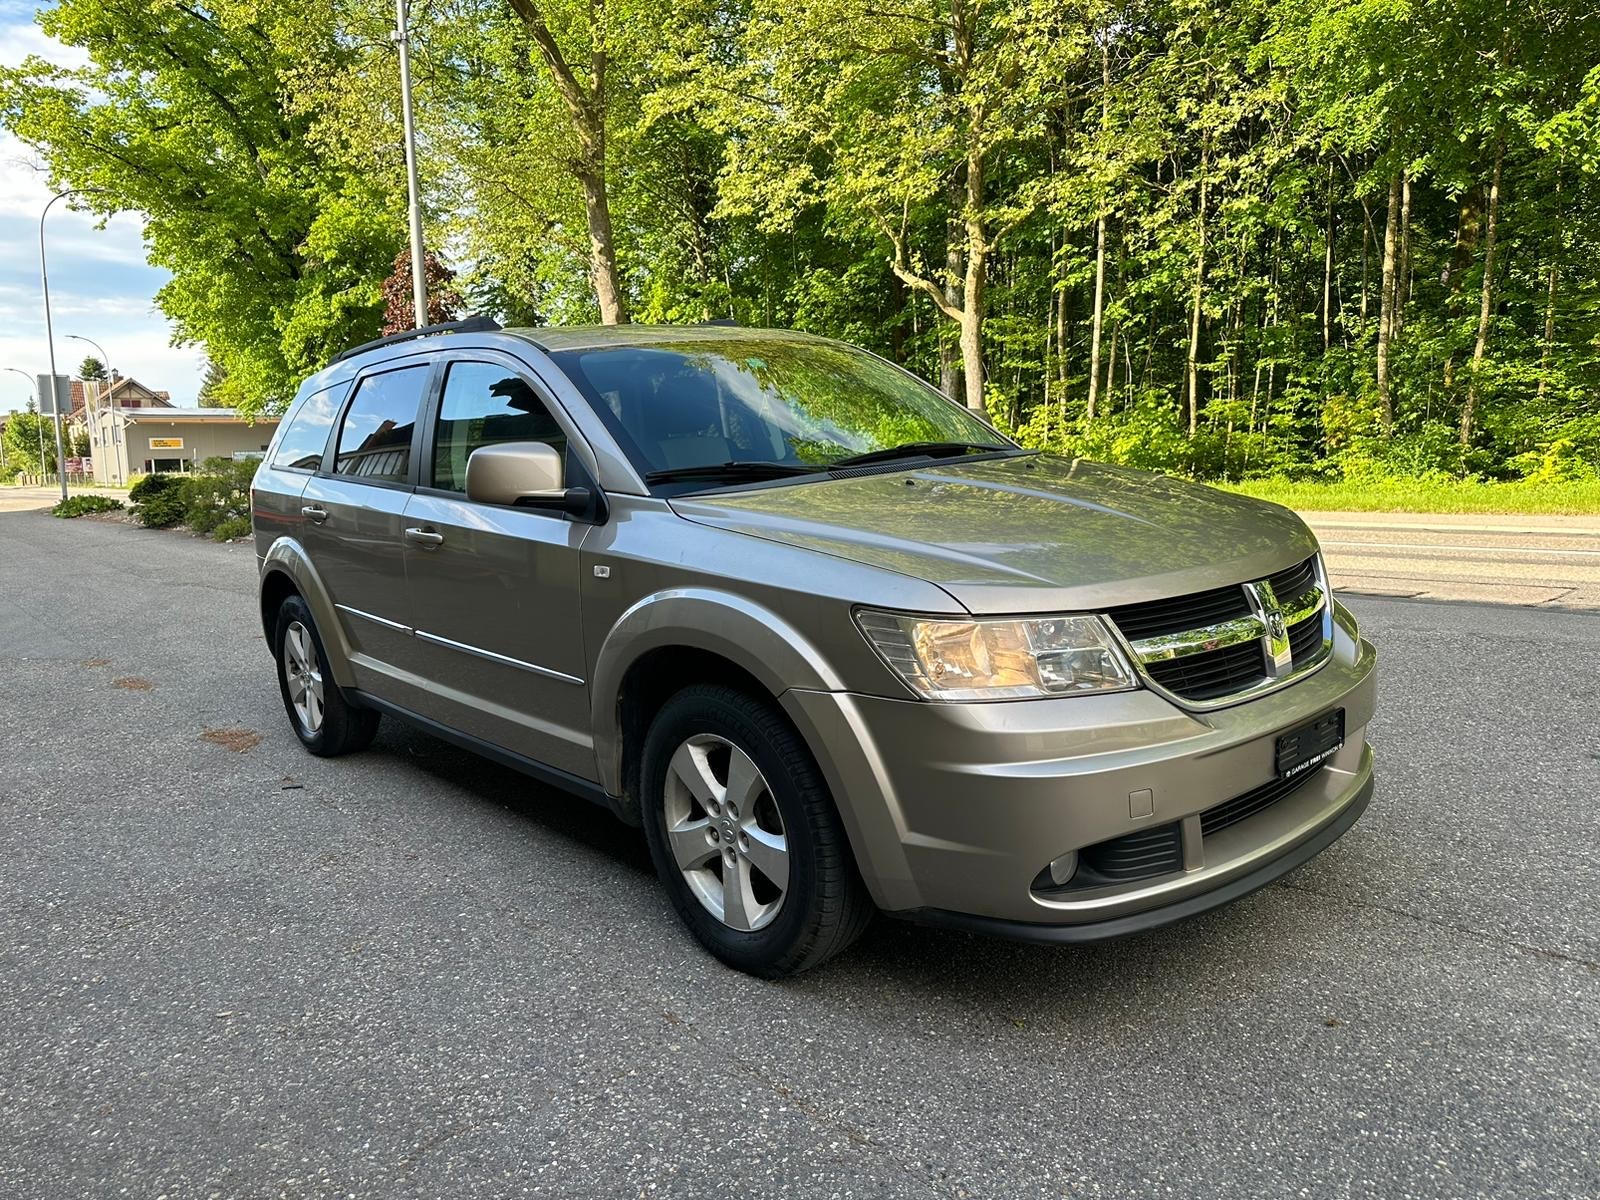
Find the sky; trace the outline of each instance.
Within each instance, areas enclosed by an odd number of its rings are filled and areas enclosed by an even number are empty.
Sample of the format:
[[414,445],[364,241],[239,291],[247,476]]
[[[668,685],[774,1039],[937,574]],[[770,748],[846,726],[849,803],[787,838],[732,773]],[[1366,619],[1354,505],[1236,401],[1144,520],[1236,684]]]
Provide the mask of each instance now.
[[[140,220],[134,215],[119,216],[98,230],[93,219],[70,211],[66,199],[51,208],[45,231],[58,371],[70,375],[93,347],[64,337],[72,333],[98,341],[115,369],[156,390],[171,391],[174,404],[193,405],[204,367],[203,352],[197,347],[172,348],[170,324],[154,305],[154,295],[169,276],[146,262]],[[34,391],[30,383],[5,368],[17,368],[30,376],[48,371],[39,264],[39,215],[53,193],[36,153],[0,128],[0,412],[23,408]],[[81,53],[53,42],[34,24],[35,0],[0,0],[0,64],[15,66],[31,53],[68,66],[83,62]]]

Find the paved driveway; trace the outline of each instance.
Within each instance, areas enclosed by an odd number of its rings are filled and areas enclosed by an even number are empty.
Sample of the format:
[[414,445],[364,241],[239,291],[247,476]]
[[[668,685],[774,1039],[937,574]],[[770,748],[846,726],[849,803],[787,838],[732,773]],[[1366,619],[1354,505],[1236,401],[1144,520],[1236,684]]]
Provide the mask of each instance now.
[[681,933],[655,885],[638,838],[603,814],[394,724],[364,756],[328,763],[303,755],[287,730],[254,614],[252,551],[117,525],[0,513],[0,1027],[0,1197],[552,1196],[1592,1196],[1600,1192],[1600,835],[1600,619],[1591,614],[1357,598],[1355,608],[1384,653],[1378,799],[1349,836],[1290,878],[1224,911],[1117,944],[1075,949],[1026,947],[880,922],[846,959],[780,986],[725,971]]

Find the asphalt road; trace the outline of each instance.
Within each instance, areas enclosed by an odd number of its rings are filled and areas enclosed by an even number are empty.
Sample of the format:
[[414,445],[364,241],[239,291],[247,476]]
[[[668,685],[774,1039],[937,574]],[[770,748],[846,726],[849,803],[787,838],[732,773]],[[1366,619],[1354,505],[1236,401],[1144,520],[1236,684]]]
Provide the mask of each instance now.
[[305,756],[287,729],[254,613],[252,551],[164,533],[16,512],[0,516],[0,1122],[0,1197],[814,1196],[1591,1197],[1600,1192],[1600,834],[1600,615],[1357,597],[1352,604],[1383,653],[1377,800],[1351,834],[1290,878],[1234,906],[1164,931],[1092,948],[1034,948],[880,922],[846,958],[784,985],[762,984],[720,968],[681,932],[653,881],[640,839],[605,815],[392,723],[366,755],[329,763]]
[[1571,516],[1411,515],[1404,514],[1306,513],[1322,544],[1336,586],[1355,594],[1457,601],[1484,601],[1577,610],[1600,610],[1600,518]]

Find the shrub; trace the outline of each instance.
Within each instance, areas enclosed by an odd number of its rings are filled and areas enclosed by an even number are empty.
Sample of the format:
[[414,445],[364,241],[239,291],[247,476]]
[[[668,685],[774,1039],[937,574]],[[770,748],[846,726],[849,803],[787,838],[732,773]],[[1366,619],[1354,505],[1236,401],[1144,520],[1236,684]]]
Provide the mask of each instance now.
[[124,506],[120,500],[96,495],[77,495],[56,504],[51,510],[52,515],[62,518],[74,518],[87,514],[101,513],[121,510]]
[[225,519],[211,530],[211,535],[214,540],[221,542],[247,537],[251,535],[253,528],[250,518],[246,516],[233,516]]
[[141,478],[130,490],[129,495],[134,504],[132,514],[144,526],[154,528],[166,528],[178,523],[184,518],[183,486],[184,477],[173,474],[153,474]]
[[250,487],[257,464],[251,461],[237,462],[230,459],[215,458],[205,461],[203,472],[185,480],[182,492],[185,522],[194,532],[210,534],[219,541],[242,535],[239,531],[242,526],[245,533],[250,528]]
[[129,491],[129,499],[136,504],[140,503],[151,497],[173,491],[181,487],[183,483],[183,477],[175,474],[162,473],[158,474],[139,475],[132,481]]

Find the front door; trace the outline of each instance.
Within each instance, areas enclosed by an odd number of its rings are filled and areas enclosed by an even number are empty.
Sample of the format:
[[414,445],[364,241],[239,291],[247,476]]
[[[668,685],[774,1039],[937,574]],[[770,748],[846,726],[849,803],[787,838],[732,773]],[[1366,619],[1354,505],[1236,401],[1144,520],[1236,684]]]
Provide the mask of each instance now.
[[328,592],[352,650],[351,662],[359,687],[392,699],[396,678],[404,676],[413,646],[406,591],[402,515],[412,487],[411,461],[418,419],[432,366],[425,362],[361,376],[345,408],[325,468],[311,478],[299,500],[305,539],[312,561]]
[[417,489],[404,508],[403,534],[416,668],[429,685],[412,706],[454,728],[584,779],[597,779],[579,605],[579,547],[590,526],[568,520],[564,515],[470,502],[465,495],[466,459],[479,446],[505,442],[542,441],[566,452],[567,432],[554,407],[511,363],[486,354],[482,360],[456,360],[448,365],[433,426],[424,439]]

